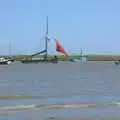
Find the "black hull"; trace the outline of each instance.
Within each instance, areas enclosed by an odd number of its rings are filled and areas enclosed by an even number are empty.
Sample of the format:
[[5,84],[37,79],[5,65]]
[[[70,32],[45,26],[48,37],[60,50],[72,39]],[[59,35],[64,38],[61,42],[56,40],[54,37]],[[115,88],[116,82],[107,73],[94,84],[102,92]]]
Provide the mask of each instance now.
[[8,62],[6,61],[4,62],[0,62],[0,65],[8,65]]
[[32,63],[36,63],[34,64],[43,63],[58,63],[58,61],[53,59],[54,60],[21,60],[22,63],[27,63],[25,64],[29,63],[27,64]]

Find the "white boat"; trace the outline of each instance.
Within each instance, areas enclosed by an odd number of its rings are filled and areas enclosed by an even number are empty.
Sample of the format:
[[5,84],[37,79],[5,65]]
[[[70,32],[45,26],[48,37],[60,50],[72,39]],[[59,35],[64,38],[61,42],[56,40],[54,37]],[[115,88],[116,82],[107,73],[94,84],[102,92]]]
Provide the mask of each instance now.
[[2,65],[6,64],[10,64],[12,61],[3,57],[0,57],[0,64],[4,64]]

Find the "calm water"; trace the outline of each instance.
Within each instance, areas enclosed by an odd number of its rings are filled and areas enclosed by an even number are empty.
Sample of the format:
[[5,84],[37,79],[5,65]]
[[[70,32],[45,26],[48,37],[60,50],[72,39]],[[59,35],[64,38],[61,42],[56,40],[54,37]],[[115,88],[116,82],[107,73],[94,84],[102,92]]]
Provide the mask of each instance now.
[[0,68],[0,120],[49,120],[51,119],[60,120],[64,119],[69,120],[81,120],[79,119],[86,120],[107,120],[111,119],[118,120],[120,119],[120,65],[116,66],[113,62],[89,62],[86,64],[74,63],[42,64],[23,64],[18,62],[7,65],[1,65]]

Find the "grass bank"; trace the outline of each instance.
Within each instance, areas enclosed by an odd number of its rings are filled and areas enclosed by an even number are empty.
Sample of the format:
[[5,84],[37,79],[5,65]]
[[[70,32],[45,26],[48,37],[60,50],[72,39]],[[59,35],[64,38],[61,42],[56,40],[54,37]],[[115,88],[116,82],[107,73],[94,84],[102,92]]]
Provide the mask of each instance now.
[[[111,61],[120,60],[120,56],[110,55],[87,55],[86,57],[88,61]],[[64,61],[66,61],[72,59],[78,59],[82,58],[78,55],[72,55],[68,57],[62,56],[58,56],[58,59]],[[14,60],[19,61],[26,58],[32,58],[28,55],[18,55],[16,56],[12,56]],[[47,57],[52,58],[54,57],[54,55],[50,55]],[[39,57],[41,56],[36,56]]]

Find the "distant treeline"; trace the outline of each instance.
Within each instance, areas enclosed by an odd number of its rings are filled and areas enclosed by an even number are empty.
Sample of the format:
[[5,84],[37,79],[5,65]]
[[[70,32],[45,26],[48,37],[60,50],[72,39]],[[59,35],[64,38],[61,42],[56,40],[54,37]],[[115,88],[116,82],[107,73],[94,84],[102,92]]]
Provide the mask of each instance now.
[[[86,55],[88,56],[84,56],[86,57],[88,61],[109,61],[120,60],[120,56],[108,55]],[[66,60],[75,59],[79,59],[82,57],[79,55],[72,55],[68,57],[64,56],[60,55],[62,56],[57,56],[59,60],[68,61]],[[11,57],[13,58],[13,59],[17,61],[22,60],[20,59],[33,58],[29,55],[16,55]],[[48,58],[52,58],[55,56],[53,55],[49,55]],[[41,57],[39,56],[34,56],[37,57]]]

